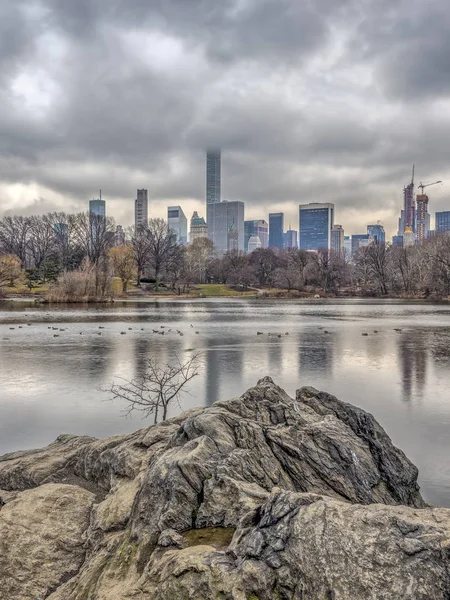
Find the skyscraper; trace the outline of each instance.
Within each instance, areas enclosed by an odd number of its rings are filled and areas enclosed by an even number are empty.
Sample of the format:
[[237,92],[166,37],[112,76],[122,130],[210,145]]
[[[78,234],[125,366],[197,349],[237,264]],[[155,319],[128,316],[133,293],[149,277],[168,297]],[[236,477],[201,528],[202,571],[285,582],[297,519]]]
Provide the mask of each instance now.
[[415,231],[415,210],[414,187],[414,167],[413,165],[412,178],[411,183],[404,187],[403,194],[404,192],[404,214],[403,231],[399,231],[400,236],[401,234],[402,236],[407,227],[411,228],[414,233]]
[[373,225],[367,225],[367,233],[372,240],[376,243],[383,244],[385,243],[385,231],[383,225],[379,223]]
[[416,199],[417,203],[416,216],[416,242],[421,243],[428,238],[428,234],[430,229],[430,216],[428,212],[428,208],[429,198],[427,194],[417,194]]
[[168,229],[173,232],[176,236],[177,242],[183,245],[187,245],[187,219],[181,207],[182,206],[168,206]]
[[254,235],[253,237],[252,235],[248,241],[248,253],[251,253],[257,249],[261,248],[262,246],[259,236]]
[[116,230],[114,236],[114,245],[117,246],[124,246],[126,243],[126,236],[122,226],[121,225],[117,225]]
[[352,256],[353,258],[359,248],[365,247],[369,245],[370,241],[369,235],[367,234],[353,234],[352,237]]
[[199,216],[197,211],[195,211],[192,216],[190,223],[190,244],[197,239],[202,238],[208,238],[208,230],[207,225],[204,218]]
[[441,211],[435,213],[435,229],[436,233],[442,232],[446,232],[450,231],[450,211]]
[[332,227],[331,232],[330,249],[337,254],[343,255],[344,249],[344,230],[342,226],[337,224]]
[[403,247],[406,247],[413,246],[415,242],[415,235],[412,227],[408,226],[406,226],[403,235]]
[[100,194],[100,198],[98,199],[93,199],[89,201],[89,213],[92,215],[101,216],[105,217],[106,215],[106,205],[105,201],[101,199],[101,192]]
[[141,226],[148,227],[148,189],[137,189],[137,197],[135,201],[135,228],[137,229]]
[[207,204],[207,216],[208,236],[216,248],[220,252],[225,252],[233,249],[244,250],[244,203],[240,201],[224,201]]
[[208,149],[206,157],[206,204],[217,203],[221,201],[221,149]]
[[283,248],[284,244],[283,236],[284,232],[284,213],[270,213],[269,216],[269,248],[275,248],[273,247]]
[[351,257],[352,251],[352,247],[351,236],[348,236],[344,235],[344,255],[346,259],[350,259]]
[[299,205],[299,246],[301,249],[317,251],[320,248],[331,248],[331,232],[334,222],[334,204],[330,203],[310,203],[303,205]]
[[289,229],[283,234],[284,246],[285,247],[294,248],[298,248],[297,233],[299,233],[295,230]]
[[246,220],[244,223],[244,231],[245,235],[244,244],[244,249],[247,253],[248,249],[248,244],[250,237],[255,236],[259,237],[261,244],[262,249],[268,247],[269,230],[268,223],[262,219],[257,220]]

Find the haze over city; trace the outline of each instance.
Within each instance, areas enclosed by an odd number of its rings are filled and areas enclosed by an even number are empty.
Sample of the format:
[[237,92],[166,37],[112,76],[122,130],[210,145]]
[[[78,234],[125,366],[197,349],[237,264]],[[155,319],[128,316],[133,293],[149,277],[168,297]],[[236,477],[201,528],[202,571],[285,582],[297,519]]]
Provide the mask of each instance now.
[[[205,192],[204,149],[212,145],[222,147],[223,199],[245,201],[247,219],[267,218],[268,212],[285,212],[285,222],[297,228],[299,203],[334,202],[337,222],[343,223],[347,234],[364,232],[367,224],[381,220],[389,237],[396,232],[403,187],[410,182],[411,165],[416,164],[416,181],[450,180],[448,139],[450,130],[448,42],[449,14],[444,2],[392,2],[362,3],[350,0],[338,4],[323,0],[309,6],[292,1],[186,2],[143,3],[139,1],[41,2],[19,2],[1,9],[0,215],[86,210],[88,201],[101,186],[111,216],[124,225],[132,224],[136,188],[148,188],[150,217],[166,217],[168,205],[181,205],[189,216],[195,209],[204,214]],[[449,209],[446,185],[430,188],[430,213]]]

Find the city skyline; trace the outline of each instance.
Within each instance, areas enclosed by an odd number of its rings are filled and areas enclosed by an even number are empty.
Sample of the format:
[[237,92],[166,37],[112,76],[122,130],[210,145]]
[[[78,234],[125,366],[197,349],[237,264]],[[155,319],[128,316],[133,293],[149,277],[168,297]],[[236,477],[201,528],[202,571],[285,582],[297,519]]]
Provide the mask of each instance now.
[[[409,180],[412,163],[417,165],[417,181],[450,180],[450,150],[447,143],[450,126],[448,67],[444,59],[448,48],[448,12],[439,0],[427,5],[414,2],[414,9],[406,11],[401,1],[389,4],[389,11],[380,11],[376,5],[347,0],[321,10],[290,0],[279,3],[224,0],[211,14],[199,0],[194,0],[187,11],[182,2],[144,4],[134,0],[113,10],[103,9],[103,0],[93,4],[42,2],[36,10],[26,4],[14,7],[3,16],[4,30],[13,32],[14,43],[6,37],[2,55],[2,113],[0,117],[0,214],[35,214],[64,209],[68,212],[84,211],[85,201],[100,184],[117,221],[125,225],[133,223],[133,207],[128,204],[136,188],[148,188],[152,216],[164,217],[167,205],[183,206],[186,214],[202,210],[204,195],[204,148],[216,145],[224,150],[223,171],[227,173],[221,196],[246,202],[246,218],[257,219],[272,212],[284,212],[286,221],[296,222],[297,204],[307,201],[334,203],[347,232],[364,232],[367,222],[383,221],[389,238],[396,230],[400,191]],[[446,210],[449,196],[444,187],[430,189],[430,213]]]

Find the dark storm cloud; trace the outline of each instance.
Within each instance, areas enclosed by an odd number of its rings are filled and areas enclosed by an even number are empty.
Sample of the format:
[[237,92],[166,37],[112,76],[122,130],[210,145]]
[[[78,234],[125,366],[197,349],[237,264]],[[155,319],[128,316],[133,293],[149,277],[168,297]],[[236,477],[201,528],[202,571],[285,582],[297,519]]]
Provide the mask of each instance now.
[[[148,187],[151,198],[170,202],[204,198],[204,149],[212,144],[223,148],[223,187],[225,197],[244,199],[250,211],[285,206],[294,214],[299,201],[335,201],[345,227],[345,211],[356,207],[361,213],[361,229],[373,211],[384,210],[389,219],[400,208],[402,187],[408,180],[412,162],[418,163],[419,177],[445,179],[450,159],[447,140],[450,134],[449,75],[450,64],[449,17],[445,2],[357,1],[242,0],[215,2],[208,0],[35,0],[0,8],[0,171],[5,195],[0,200],[0,213],[17,209],[15,185],[23,185],[20,205],[29,209],[74,207],[85,208],[86,200],[101,186],[126,218],[131,218],[130,200],[138,187]],[[29,201],[22,201],[28,184]]]

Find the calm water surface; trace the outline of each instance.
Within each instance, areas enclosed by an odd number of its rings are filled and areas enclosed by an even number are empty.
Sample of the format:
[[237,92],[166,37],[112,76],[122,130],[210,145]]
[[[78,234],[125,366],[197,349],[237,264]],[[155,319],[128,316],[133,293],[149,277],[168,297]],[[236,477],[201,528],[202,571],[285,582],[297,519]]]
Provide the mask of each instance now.
[[[336,301],[199,300],[128,303],[82,308],[78,306],[37,307],[21,302],[0,304],[0,454],[23,448],[39,447],[52,441],[61,433],[87,434],[99,437],[130,431],[148,424],[137,416],[127,420],[121,415],[122,405],[105,401],[107,396],[98,388],[106,387],[117,377],[132,378],[144,370],[148,356],[155,355],[163,362],[177,354],[185,357],[193,350],[204,352],[204,368],[190,388],[192,395],[184,398],[183,409],[237,396],[267,373],[292,395],[299,386],[312,385],[372,412],[395,442],[419,468],[422,493],[429,502],[450,508],[450,309],[449,305],[409,304],[396,302]],[[173,331],[163,336],[151,332],[163,325]],[[281,339],[266,334],[287,332]],[[55,333],[50,327],[65,329]],[[175,329],[182,331],[184,336],[176,335]]]

